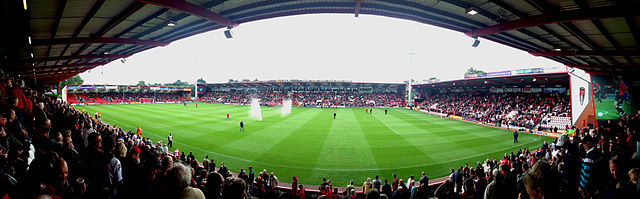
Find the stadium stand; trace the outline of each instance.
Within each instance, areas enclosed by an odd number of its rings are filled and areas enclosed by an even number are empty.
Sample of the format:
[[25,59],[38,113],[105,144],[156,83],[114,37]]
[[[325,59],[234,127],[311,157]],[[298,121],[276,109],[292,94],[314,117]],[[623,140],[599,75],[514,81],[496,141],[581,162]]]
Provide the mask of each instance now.
[[[556,123],[542,125],[544,115],[567,115],[569,108],[568,98],[566,95],[539,93],[535,94],[527,93],[504,93],[500,94],[494,93],[469,93],[459,94],[436,95],[428,96],[421,104],[425,110],[468,118],[481,122],[502,124],[528,128],[543,127],[557,127]],[[553,116],[552,118],[561,118]],[[565,125],[562,129],[566,129]]]
[[317,107],[323,106],[326,107],[400,107],[404,106],[404,93],[405,85],[401,84],[381,83],[358,83],[343,81],[331,81],[327,80],[315,81],[272,81],[213,84],[202,84],[198,86],[201,90],[197,91],[203,96],[201,100],[207,102],[229,104],[249,104],[252,98],[256,98],[260,99],[262,105],[272,106],[279,105],[285,99],[292,99],[292,106]]
[[190,94],[186,91],[191,89],[187,87],[173,87],[151,86],[146,86],[141,89],[136,85],[114,86],[110,86],[108,90],[106,86],[80,85],[75,85],[71,86],[67,86],[67,102],[70,104],[117,104],[140,103],[169,103],[184,102],[188,100],[184,97]]
[[[0,123],[0,163],[2,176],[0,190],[0,196],[8,198],[29,198],[45,195],[61,198],[113,198],[160,197],[177,198],[200,195],[210,198],[247,198],[251,196],[265,198],[277,198],[284,194],[292,198],[344,198],[369,198],[373,194],[384,194],[388,198],[427,198],[434,195],[440,198],[508,198],[548,196],[578,198],[636,198],[640,192],[638,188],[638,138],[636,134],[640,120],[640,113],[627,117],[616,123],[610,122],[593,129],[589,128],[576,129],[578,134],[571,139],[565,134],[551,143],[543,143],[539,149],[530,150],[526,148],[507,153],[500,157],[479,161],[474,165],[462,165],[451,170],[451,174],[443,180],[424,177],[404,180],[393,178],[389,184],[381,184],[379,192],[349,192],[344,188],[333,187],[328,179],[318,190],[312,190],[314,186],[307,186],[307,191],[292,189],[293,185],[278,182],[276,177],[268,174],[266,169],[232,174],[223,164],[217,165],[213,156],[206,166],[192,155],[170,150],[160,141],[155,141],[131,130],[127,131],[102,122],[98,116],[91,116],[75,109],[68,105],[25,87],[19,81],[4,77],[0,86],[3,95]],[[516,98],[523,102],[547,106],[522,106],[537,110],[547,110],[556,102],[562,102],[555,95],[545,96],[547,100],[537,102],[540,96],[528,95],[508,95],[494,96],[482,95],[481,101]],[[443,100],[469,97],[462,94],[435,98]],[[91,99],[90,95],[76,95],[80,98]],[[530,111],[524,107],[517,110]]]
[[292,93],[281,91],[266,91],[257,93],[231,92],[210,92],[206,94],[202,100],[206,102],[230,104],[242,104],[246,105],[250,103],[252,97],[260,99],[262,105],[272,106],[279,105],[284,99],[292,99],[292,105],[297,106],[309,107],[321,106],[360,107],[398,107],[402,106],[402,98],[401,94],[393,93],[370,93],[348,92],[334,92],[330,91],[320,92],[312,92]]

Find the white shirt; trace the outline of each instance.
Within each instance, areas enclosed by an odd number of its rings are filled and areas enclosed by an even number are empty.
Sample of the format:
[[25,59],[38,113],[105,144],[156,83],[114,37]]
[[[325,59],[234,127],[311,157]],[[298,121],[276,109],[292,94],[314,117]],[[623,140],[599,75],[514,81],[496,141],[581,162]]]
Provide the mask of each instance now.
[[106,168],[109,176],[108,177],[108,181],[109,185],[113,185],[118,183],[122,181],[122,173],[121,164],[120,162],[117,158],[113,157],[112,158]]
[[172,135],[169,135],[168,137],[168,141],[172,141]]

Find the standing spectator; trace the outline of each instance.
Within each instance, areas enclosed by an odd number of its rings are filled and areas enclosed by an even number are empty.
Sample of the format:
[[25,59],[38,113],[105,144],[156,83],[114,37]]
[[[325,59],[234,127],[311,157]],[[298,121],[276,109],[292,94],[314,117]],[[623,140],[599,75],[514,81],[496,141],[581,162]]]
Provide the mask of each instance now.
[[305,190],[302,184],[300,184],[299,187],[299,194],[298,194],[300,197],[300,199],[305,199]]
[[582,196],[586,198],[591,197],[599,190],[599,185],[601,180],[604,180],[600,176],[601,168],[602,156],[599,150],[596,150],[593,144],[593,139],[589,136],[585,136],[582,141],[582,145],[585,152],[582,158],[582,164],[580,172],[579,191]]
[[[228,176],[228,170],[224,164],[224,162],[222,162],[221,161],[220,166],[218,170],[218,174],[219,172],[223,177],[224,178],[226,179]],[[268,180],[264,178],[262,178],[265,180]]]
[[252,166],[249,166],[248,183],[249,181],[248,189],[251,191],[254,187],[253,188],[254,182],[255,174],[253,170],[252,171]]
[[206,155],[204,161],[203,159],[202,163],[204,170],[208,172],[209,170],[209,160],[208,155]]
[[372,185],[371,180],[372,179],[368,178],[367,179],[363,184],[363,193],[365,194],[369,192],[372,188]]
[[414,176],[413,175],[409,175],[411,176],[407,179],[407,183],[405,184],[411,185],[414,180]]
[[381,181],[379,180],[379,176],[376,175],[375,178],[372,183],[373,183],[373,188],[377,190],[379,192],[380,192],[381,186]]
[[270,173],[269,182],[269,187],[270,189],[274,189],[277,188],[277,187],[279,183],[278,179],[274,174],[273,172]]
[[420,186],[426,185],[427,187],[429,183],[429,179],[425,172],[422,172],[422,176],[419,182],[420,182]]
[[169,132],[168,139],[168,143],[167,144],[169,148],[172,148],[173,138],[172,134],[170,133]]
[[352,184],[354,183],[353,180],[351,180],[349,185],[346,186],[346,193],[350,193],[352,191],[350,190],[355,190],[355,186]]
[[[292,178],[292,195],[295,199],[298,194],[298,189],[297,178],[298,177],[294,176]],[[303,197],[302,195],[301,197]]]
[[463,178],[462,167],[460,167],[455,174],[455,181],[456,187],[455,192],[458,193],[462,192],[462,186]]
[[392,174],[393,179],[392,184],[392,191],[396,191],[398,187],[399,183],[398,182],[398,178],[397,178],[395,173]]
[[392,190],[392,186],[389,184],[388,183],[386,178],[384,181],[385,182],[383,186],[381,188],[381,192],[387,196],[389,199],[391,196]]

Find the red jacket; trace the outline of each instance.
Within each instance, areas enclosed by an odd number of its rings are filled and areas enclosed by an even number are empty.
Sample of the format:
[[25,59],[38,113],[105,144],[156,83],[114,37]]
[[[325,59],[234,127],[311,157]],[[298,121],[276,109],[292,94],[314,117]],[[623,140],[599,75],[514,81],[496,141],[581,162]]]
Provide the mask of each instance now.
[[18,88],[12,88],[10,92],[12,97],[14,97],[18,99],[18,104],[17,108],[19,109],[23,109],[24,107],[24,95],[22,90]]

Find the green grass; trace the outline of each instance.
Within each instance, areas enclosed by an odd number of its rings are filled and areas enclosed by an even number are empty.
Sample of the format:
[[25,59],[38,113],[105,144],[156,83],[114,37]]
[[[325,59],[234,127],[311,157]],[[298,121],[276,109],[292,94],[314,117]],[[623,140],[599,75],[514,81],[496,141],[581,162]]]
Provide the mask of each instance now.
[[[602,99],[600,103],[598,100],[595,100],[595,110],[597,115],[597,119],[601,120],[618,119],[620,118],[619,114],[614,105],[615,99]],[[628,115],[632,115],[634,114],[633,109],[634,111],[634,107],[630,105],[625,102],[623,102],[623,111]]]
[[[257,170],[265,169],[276,174],[281,181],[290,182],[292,176],[297,175],[300,182],[304,184],[320,184],[322,177],[328,177],[334,185],[345,186],[351,178],[356,182],[362,182],[368,177],[381,176],[381,179],[390,178],[392,173],[397,173],[399,177],[405,179],[410,175],[418,176],[424,170],[430,178],[442,177],[448,174],[448,170],[468,163],[473,166],[477,162],[525,147],[539,147],[544,139],[550,142],[551,138],[521,133],[518,144],[513,144],[511,131],[449,119],[445,119],[415,111],[403,109],[389,109],[389,114],[385,115],[383,109],[374,109],[373,114],[366,114],[364,109],[354,108],[328,109],[293,107],[291,114],[283,117],[278,107],[262,107],[263,121],[258,121],[249,117],[249,106],[238,106],[200,103],[197,109],[192,103],[186,107],[182,104],[143,104],[75,106],[80,110],[85,110],[91,114],[101,112],[102,120],[108,123],[117,125],[125,130],[134,130],[140,125],[144,134],[156,142],[162,140],[165,144],[168,133],[172,132],[174,136],[174,147],[187,152],[192,151],[200,161],[207,155],[214,157],[217,164],[223,162],[234,172],[251,165]],[[239,132],[239,123],[244,119],[246,132]],[[226,120],[226,113],[230,113],[232,120]],[[333,112],[337,112],[337,119],[333,120]]]

